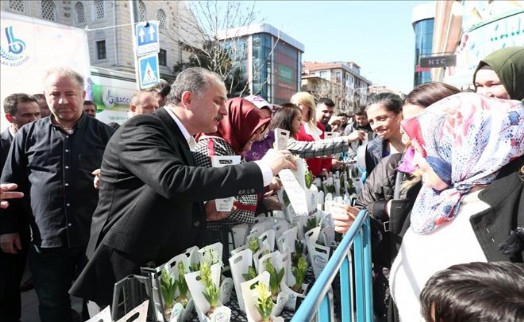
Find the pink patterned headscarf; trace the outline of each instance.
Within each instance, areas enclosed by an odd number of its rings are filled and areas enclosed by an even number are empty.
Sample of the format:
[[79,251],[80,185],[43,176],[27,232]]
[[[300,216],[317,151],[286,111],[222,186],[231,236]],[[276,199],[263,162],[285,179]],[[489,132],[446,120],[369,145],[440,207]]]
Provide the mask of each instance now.
[[411,225],[416,233],[429,233],[443,223],[452,220],[457,212],[462,198],[475,186],[488,184],[492,182],[501,168],[515,158],[524,154],[524,104],[518,101],[489,98],[473,93],[460,93],[444,99],[430,106],[419,116],[402,122],[402,127],[411,140],[412,145],[419,150],[439,177],[448,183],[448,188],[442,191],[436,191],[427,186],[423,186],[414,204],[411,217]]

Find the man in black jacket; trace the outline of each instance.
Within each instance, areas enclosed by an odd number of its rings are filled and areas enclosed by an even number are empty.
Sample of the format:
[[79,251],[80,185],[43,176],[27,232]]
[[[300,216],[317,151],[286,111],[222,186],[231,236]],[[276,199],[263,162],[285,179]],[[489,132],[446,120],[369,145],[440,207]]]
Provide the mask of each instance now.
[[[19,222],[18,228],[21,236],[21,242],[15,254],[9,254],[0,250],[0,316],[10,321],[19,321],[21,317],[21,308],[20,283],[25,269],[29,239],[29,225],[26,219]],[[3,106],[6,118],[10,123],[9,127],[0,135],[0,169],[2,169],[8,156],[9,150],[15,134],[22,126],[33,121],[40,119],[40,110],[36,99],[24,93],[16,93],[8,96],[4,99]],[[25,218],[24,213],[20,216]]]
[[29,247],[29,262],[35,287],[39,300],[39,313],[42,321],[71,321],[71,305],[68,290],[77,272],[86,263],[85,250],[88,241],[91,219],[98,200],[98,191],[94,188],[92,172],[100,167],[103,152],[107,142],[115,130],[96,119],[85,115],[82,110],[85,94],[83,77],[73,70],[66,68],[54,68],[46,73],[44,80],[44,92],[52,115],[23,126],[14,138],[8,158],[2,172],[1,183],[16,183],[25,195],[25,199],[13,200],[9,208],[2,210],[0,217],[0,245],[3,252],[9,254],[15,254],[20,251],[23,232],[19,229],[21,220],[28,220],[31,227],[31,243]]
[[225,85],[218,75],[201,68],[189,68],[180,73],[174,83],[166,105],[153,113],[135,116],[122,125],[117,133],[110,141],[105,152],[101,170],[100,201],[94,214],[88,251],[89,262],[71,289],[70,294],[95,302],[99,307],[104,307],[112,302],[114,283],[131,274],[140,274],[140,267],[152,262],[157,266],[162,264],[191,246],[201,244],[206,220],[218,220],[226,217],[211,210],[215,206],[210,202],[204,207],[203,201],[243,194],[252,194],[260,192],[271,182],[272,176],[285,168],[294,168],[289,152],[271,150],[259,161],[218,168],[196,167],[190,149],[194,142],[193,135],[201,132],[208,133],[216,132],[219,121],[228,113],[225,104],[227,98]]

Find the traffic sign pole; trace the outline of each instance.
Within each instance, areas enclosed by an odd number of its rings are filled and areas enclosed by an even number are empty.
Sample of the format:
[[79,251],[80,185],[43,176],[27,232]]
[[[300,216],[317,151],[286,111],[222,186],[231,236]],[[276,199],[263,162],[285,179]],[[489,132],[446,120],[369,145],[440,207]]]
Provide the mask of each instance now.
[[138,58],[139,72],[139,85],[140,89],[144,89],[152,87],[159,83],[160,76],[159,72],[159,68],[158,55],[156,54],[151,54],[147,56],[143,56]]
[[160,78],[158,56],[160,48],[159,43],[159,21],[150,21],[148,22],[139,22],[135,24],[134,33],[134,40],[135,64],[137,75],[137,84],[139,89],[143,89],[152,87],[159,83]]

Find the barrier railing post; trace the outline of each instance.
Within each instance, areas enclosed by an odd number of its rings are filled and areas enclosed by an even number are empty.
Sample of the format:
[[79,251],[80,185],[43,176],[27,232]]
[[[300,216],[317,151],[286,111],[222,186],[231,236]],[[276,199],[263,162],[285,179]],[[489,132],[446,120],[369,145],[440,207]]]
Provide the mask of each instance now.
[[341,303],[346,303],[349,305],[341,305],[341,316],[342,322],[347,322],[351,321],[352,300],[351,295],[352,290],[351,286],[352,280],[351,282],[350,265],[349,257],[347,254],[342,263],[340,270],[340,295]]
[[363,251],[363,274],[364,280],[365,300],[365,307],[366,321],[373,321],[373,287],[372,283],[373,279],[372,275],[371,240],[371,224],[370,219],[368,216],[364,222],[362,230],[363,234],[363,240],[364,244]]
[[355,283],[356,312],[357,321],[365,321],[365,292],[364,285],[365,285],[363,277],[364,275],[363,269],[364,269],[363,261],[364,259],[363,248],[362,227],[357,233],[353,244],[353,248],[355,271],[355,276],[356,274]]
[[[369,220],[366,211],[362,210],[340,243],[321,273],[317,278],[310,291],[293,317],[291,322],[300,322],[309,321],[316,315],[318,321],[325,322],[331,321],[332,303],[328,296],[333,281],[340,268],[341,310],[341,321],[352,321],[351,317],[355,312],[352,307],[352,295],[355,295],[356,309],[355,321],[373,321],[372,300],[372,291],[371,254]],[[352,246],[353,244],[353,267],[349,266]],[[353,279],[355,283],[354,293],[351,287]]]

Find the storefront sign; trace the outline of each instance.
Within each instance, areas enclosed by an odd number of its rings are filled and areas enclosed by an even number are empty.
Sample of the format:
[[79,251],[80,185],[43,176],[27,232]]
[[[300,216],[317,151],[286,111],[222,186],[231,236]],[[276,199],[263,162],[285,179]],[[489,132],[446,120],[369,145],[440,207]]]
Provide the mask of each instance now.
[[447,55],[445,56],[441,56],[421,57],[419,60],[419,64],[421,68],[436,68],[454,66],[456,65],[456,56],[454,55]]

